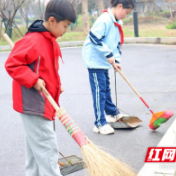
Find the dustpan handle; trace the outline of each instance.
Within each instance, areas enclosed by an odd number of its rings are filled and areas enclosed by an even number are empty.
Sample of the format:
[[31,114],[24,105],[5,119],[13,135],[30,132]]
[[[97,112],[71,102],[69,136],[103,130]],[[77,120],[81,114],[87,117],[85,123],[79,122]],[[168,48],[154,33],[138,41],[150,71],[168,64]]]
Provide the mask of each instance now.
[[116,76],[116,71],[114,71],[115,85],[115,90],[116,104],[116,121],[118,118],[117,117],[118,113],[117,100],[117,89]]

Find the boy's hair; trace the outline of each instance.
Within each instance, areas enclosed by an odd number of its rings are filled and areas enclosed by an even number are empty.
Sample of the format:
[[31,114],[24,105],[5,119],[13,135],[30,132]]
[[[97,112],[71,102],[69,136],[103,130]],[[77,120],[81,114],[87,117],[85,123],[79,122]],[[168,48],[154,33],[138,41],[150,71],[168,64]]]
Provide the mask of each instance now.
[[49,21],[47,20],[51,17],[54,17],[56,20],[58,22],[66,20],[68,20],[73,23],[75,23],[76,18],[76,14],[74,9],[71,3],[67,0],[50,0],[48,4],[47,5],[45,12],[45,21]]
[[132,0],[111,0],[111,3],[112,7],[116,7],[117,5],[122,4],[123,6],[123,8],[128,9],[134,9],[135,5],[134,6],[134,1]]

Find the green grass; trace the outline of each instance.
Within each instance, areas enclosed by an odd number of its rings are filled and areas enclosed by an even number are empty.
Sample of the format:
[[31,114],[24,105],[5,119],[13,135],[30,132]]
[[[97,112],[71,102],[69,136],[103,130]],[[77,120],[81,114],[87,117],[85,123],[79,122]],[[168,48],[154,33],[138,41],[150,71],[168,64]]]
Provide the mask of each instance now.
[[167,29],[176,29],[176,22],[175,22],[171,24],[166,26]]
[[[176,37],[176,29],[168,29],[164,26],[160,25],[156,26],[144,25],[139,25],[139,37]],[[123,26],[124,33],[125,37],[133,37],[134,35],[134,27],[132,26]]]
[[74,41],[85,40],[86,37],[87,36],[82,33],[84,32],[67,32],[65,35],[57,39],[58,42],[70,41]]
[[166,14],[171,12],[169,10],[165,10],[167,11],[158,12],[158,14]]
[[[163,25],[155,25],[157,26],[147,24],[139,25],[139,37],[176,37],[176,29],[168,29]],[[58,42],[70,41],[74,41],[85,40],[86,36],[86,35],[82,34],[84,33],[80,31],[76,31],[74,32],[68,31],[64,36],[57,39]],[[134,37],[134,29],[133,25],[124,25],[123,28],[124,32],[124,36],[127,37]],[[13,36],[12,41],[14,42],[18,41],[21,37],[17,37],[15,33],[13,31]],[[6,41],[2,38],[0,41],[0,45],[8,45]],[[25,34],[27,30],[25,27],[21,27],[20,30],[22,31],[23,35]]]

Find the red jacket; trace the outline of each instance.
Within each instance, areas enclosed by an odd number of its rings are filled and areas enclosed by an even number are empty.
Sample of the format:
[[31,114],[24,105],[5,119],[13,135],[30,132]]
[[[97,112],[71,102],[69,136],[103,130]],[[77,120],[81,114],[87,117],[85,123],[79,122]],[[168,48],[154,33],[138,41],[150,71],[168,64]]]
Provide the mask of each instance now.
[[56,102],[58,102],[60,93],[60,86],[61,88],[60,78],[58,72],[59,67],[58,60],[59,56],[62,57],[59,46],[52,35],[48,32],[33,32],[25,35],[21,40],[16,43],[5,64],[5,67],[10,76],[13,78],[13,109],[21,113],[35,115],[43,116],[51,120],[53,120],[55,116],[55,111],[46,98],[43,94],[38,92],[33,86],[37,83],[38,77],[44,80],[46,84],[47,89]]

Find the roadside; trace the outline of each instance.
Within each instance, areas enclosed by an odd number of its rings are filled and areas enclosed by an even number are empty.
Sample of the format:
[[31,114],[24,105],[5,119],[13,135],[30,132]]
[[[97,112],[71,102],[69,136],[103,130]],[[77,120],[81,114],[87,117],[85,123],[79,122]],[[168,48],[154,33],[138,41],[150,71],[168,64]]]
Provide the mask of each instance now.
[[[124,43],[127,44],[161,44],[172,45],[176,45],[176,37],[167,37],[163,38],[155,37],[137,37],[139,38],[133,37],[129,37],[131,38],[125,38]],[[61,48],[68,47],[72,47],[83,46],[84,42],[85,41],[71,41],[67,42],[67,41],[65,42],[59,42],[59,44]],[[9,51],[11,50],[11,47],[8,45],[3,45],[5,46],[0,46],[0,52]]]

